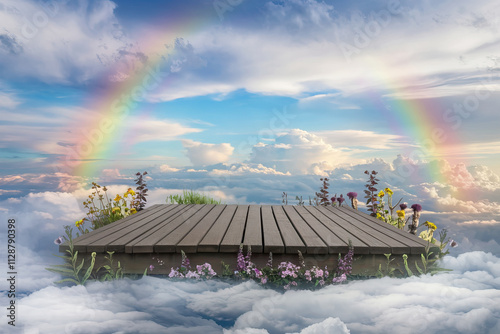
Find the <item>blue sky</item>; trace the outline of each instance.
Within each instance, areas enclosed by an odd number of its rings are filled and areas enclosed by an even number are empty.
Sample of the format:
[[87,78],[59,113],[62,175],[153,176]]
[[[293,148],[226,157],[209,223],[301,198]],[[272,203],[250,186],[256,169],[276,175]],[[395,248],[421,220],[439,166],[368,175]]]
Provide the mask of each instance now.
[[[426,310],[426,314],[445,314],[458,321],[427,327],[429,331],[466,329],[459,320],[464,311],[472,319],[484,319],[485,329],[498,330],[498,308],[484,311],[479,304],[448,309],[439,302],[453,303],[464,286],[485,305],[498,299],[500,220],[500,140],[498,134],[500,95],[500,5],[491,1],[329,1],[307,0],[262,1],[239,0],[137,1],[82,0],[74,1],[0,0],[0,216],[3,221],[13,217],[19,222],[19,244],[26,261],[25,291],[25,305],[35,304],[52,294],[58,303],[64,302],[62,290],[49,285],[53,277],[40,267],[55,251],[53,242],[67,225],[85,216],[82,204],[93,181],[106,185],[112,194],[121,193],[133,185],[133,175],[139,170],[148,170],[149,203],[164,203],[167,196],[191,188],[230,203],[280,204],[282,192],[288,192],[291,205],[299,195],[306,199],[320,189],[319,177],[331,178],[331,193],[363,192],[366,169],[380,171],[381,188],[388,186],[405,202],[423,204],[422,219],[434,222],[439,229],[446,228],[459,245],[445,261],[457,271],[448,278],[425,278],[426,291],[451,286],[452,294],[431,297],[429,304],[407,302],[408,310]],[[191,288],[179,282],[183,306],[175,317],[160,318],[152,327],[172,323],[177,315],[214,332],[222,332],[218,319],[227,319],[227,333],[276,333],[286,331],[307,333],[346,326],[352,333],[389,331],[404,323],[404,318],[375,312],[365,319],[354,319],[336,309],[323,314],[309,314],[301,323],[283,315],[283,328],[269,320],[262,304],[270,301],[252,300],[233,313],[231,303],[210,313],[206,304],[206,285]],[[260,286],[213,284],[208,288],[223,299],[243,290],[260,297]],[[52,332],[70,325],[44,322],[41,312],[32,312],[31,323]],[[125,118],[119,120],[112,111],[122,98],[134,105]],[[375,291],[361,283],[348,287],[348,293],[361,294],[368,301]],[[410,298],[418,295],[420,281],[399,281]],[[263,330],[247,331],[247,320],[259,312]],[[105,289],[97,284],[83,301],[101,300]],[[146,86],[143,80],[156,71],[162,72],[156,86]],[[105,133],[102,121],[110,117],[114,129]],[[387,308],[399,308],[398,300],[388,298]],[[439,141],[431,136],[438,129],[447,138]],[[97,332],[105,328],[96,317],[92,323]],[[103,308],[118,316],[122,309],[109,306]],[[137,312],[152,312],[146,302]],[[381,286],[389,289],[396,282],[382,281]],[[91,146],[91,154],[82,154],[84,145]],[[153,280],[158,289],[165,289],[165,283]],[[116,285],[116,293],[130,288]],[[271,304],[283,308],[278,297]],[[289,294],[283,305],[294,300]]]

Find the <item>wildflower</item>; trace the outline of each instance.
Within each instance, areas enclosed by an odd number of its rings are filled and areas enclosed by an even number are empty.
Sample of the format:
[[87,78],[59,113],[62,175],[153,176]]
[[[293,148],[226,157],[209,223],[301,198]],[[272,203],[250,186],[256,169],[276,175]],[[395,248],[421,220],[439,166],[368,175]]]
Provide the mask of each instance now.
[[332,204],[336,202],[336,197],[332,197],[331,200]]
[[454,248],[454,247],[458,246],[458,243],[452,239],[451,241],[450,239],[450,246]]
[[339,206],[340,205],[343,203],[345,199],[344,199],[342,194],[341,193],[340,197],[337,198],[337,201],[339,202]]
[[130,214],[134,214],[137,213],[137,209],[136,208],[132,208],[130,211]]
[[55,240],[54,243],[57,245],[59,245],[63,243],[64,241],[62,236],[61,236]]
[[393,191],[389,188],[385,188],[385,191],[387,194],[392,196],[393,195]]
[[436,230],[437,228],[435,224],[431,222],[427,221],[423,224],[426,226],[430,229],[432,230]]
[[262,278],[261,276],[261,284],[266,284],[267,282],[267,276],[263,276]]
[[352,200],[352,199],[357,198],[357,195],[359,195],[355,192],[350,192],[348,193],[347,194],[348,198]]
[[400,203],[400,208],[401,210],[405,210],[408,206],[407,207],[407,203],[402,203],[401,205]]
[[75,222],[75,226],[77,227],[81,227],[79,226],[83,225],[85,218],[84,218],[80,220]]
[[150,265],[149,268],[150,271],[153,271],[154,267],[155,269],[154,265]]
[[135,192],[132,188],[129,188],[127,192],[127,194],[129,194],[133,196],[135,196],[136,193]]
[[245,259],[243,253],[243,245],[240,245],[239,251],[237,257],[237,271],[240,272],[244,271],[246,267],[246,264]]
[[422,210],[422,206],[419,204],[414,204],[411,206],[411,210],[412,209],[416,212],[420,212]]
[[375,216],[379,219],[383,217],[382,216],[381,214],[377,212],[377,216]]
[[121,196],[117,194],[114,200],[116,202],[120,201],[122,198]]
[[121,211],[120,207],[115,207],[112,209],[112,213],[115,214],[119,213]]
[[345,281],[346,281],[347,277],[346,278],[346,274],[343,274],[337,277],[334,277],[332,281],[334,283],[341,283]]
[[383,190],[381,190],[378,195],[378,197],[382,198],[383,196],[384,198],[385,194]]
[[403,210],[397,210],[396,212],[399,218],[404,219],[405,217],[405,211]]

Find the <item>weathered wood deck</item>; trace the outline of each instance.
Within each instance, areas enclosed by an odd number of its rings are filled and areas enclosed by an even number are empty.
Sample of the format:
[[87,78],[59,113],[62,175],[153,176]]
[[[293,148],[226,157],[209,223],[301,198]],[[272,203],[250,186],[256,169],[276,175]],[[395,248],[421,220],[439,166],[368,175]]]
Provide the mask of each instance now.
[[[157,204],[136,214],[74,239],[74,247],[80,254],[84,253],[114,251],[114,257],[128,264],[131,272],[142,272],[151,262],[152,257],[162,258],[167,268],[179,266],[181,250],[187,253],[190,258],[214,263],[223,260],[227,263],[235,262],[237,252],[241,244],[251,247],[254,263],[266,261],[269,251],[276,258],[284,260],[291,258],[296,259],[297,251],[301,251],[308,262],[322,264],[336,259],[339,253],[346,253],[348,249],[348,242],[351,241],[356,255],[362,255],[378,267],[379,259],[385,259],[384,254],[390,253],[394,255],[406,254],[415,257],[424,252],[427,242],[417,237],[378,220],[364,213],[345,207],[286,206],[276,205],[187,205]],[[60,245],[60,252],[67,250],[67,245]]]

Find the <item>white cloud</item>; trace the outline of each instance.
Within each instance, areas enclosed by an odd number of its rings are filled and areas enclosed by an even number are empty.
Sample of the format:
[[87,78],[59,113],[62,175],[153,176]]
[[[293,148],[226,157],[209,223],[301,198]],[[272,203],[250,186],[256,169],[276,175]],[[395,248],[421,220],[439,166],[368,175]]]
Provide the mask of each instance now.
[[470,221],[466,221],[458,223],[458,225],[491,225],[500,224],[500,221],[494,220],[468,220]]
[[169,165],[165,164],[159,167],[161,172],[167,172],[165,173],[172,172],[176,172],[180,170],[179,168],[170,167]]
[[401,147],[403,138],[399,135],[385,134],[380,134],[372,131],[354,130],[336,130],[332,131],[317,131],[312,133],[323,138],[326,142],[334,144],[337,147],[354,147],[359,146],[374,149],[389,149],[397,147]]
[[331,170],[337,165],[351,160],[349,154],[325,142],[322,137],[316,135],[300,129],[293,129],[284,133],[278,134],[274,144],[269,144],[260,143],[254,146],[252,150],[251,162],[261,164],[281,172],[322,174],[325,169]]
[[[140,61],[141,57],[133,47],[133,43],[124,36],[122,29],[114,14],[116,4],[108,0],[96,1],[86,1],[73,5],[66,1],[56,1],[46,2],[44,7],[38,2],[27,0],[17,1],[5,0],[0,11],[1,33],[4,42],[0,43],[2,56],[1,68],[6,75],[33,78],[46,82],[69,83],[79,83],[94,79],[99,74],[109,69],[109,65],[115,65],[120,62],[125,65]],[[20,63],[24,66],[15,66]]]
[[[399,279],[387,278],[351,281],[347,284],[326,287],[316,291],[302,290],[284,292],[264,288],[253,282],[201,281],[175,281],[167,279],[148,277],[135,281],[127,279],[113,282],[91,282],[85,287],[60,288],[48,285],[52,274],[43,271],[41,264],[33,268],[34,272],[28,270],[35,262],[23,263],[24,272],[23,279],[30,289],[18,297],[17,302],[23,313],[21,327],[27,332],[36,329],[41,332],[74,332],[84,327],[86,332],[118,332],[126,328],[135,333],[191,333],[195,332],[236,334],[295,333],[305,334],[320,333],[444,333],[496,333],[500,327],[500,258],[484,252],[470,252],[454,257],[445,257],[440,265],[453,270],[452,273]],[[8,326],[5,321],[0,324],[0,331],[6,331]],[[4,293],[0,298],[3,305],[9,300]],[[44,283],[36,282],[40,274]],[[36,261],[44,261],[35,256]]]
[[18,106],[21,102],[11,93],[0,92],[0,108],[13,109]]
[[187,150],[186,156],[187,155],[193,165],[198,166],[212,165],[225,162],[230,158],[235,148],[228,143],[215,144],[198,142],[191,140],[182,140],[183,147]]

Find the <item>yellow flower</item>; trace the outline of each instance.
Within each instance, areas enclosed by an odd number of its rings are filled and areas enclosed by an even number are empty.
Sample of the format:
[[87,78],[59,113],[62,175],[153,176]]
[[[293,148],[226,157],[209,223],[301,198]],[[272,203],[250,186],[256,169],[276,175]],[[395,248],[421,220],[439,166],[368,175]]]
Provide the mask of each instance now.
[[76,227],[81,227],[79,226],[83,225],[84,219],[86,218],[82,219],[78,221],[75,222]]
[[115,199],[113,200],[117,202],[121,200],[123,198],[119,195],[116,195]]
[[383,198],[385,194],[384,191],[381,190],[378,195],[378,196],[382,198],[382,196]]
[[423,224],[426,226],[431,230],[436,230],[437,228],[435,224],[431,222],[427,221]]
[[112,210],[112,212],[113,214],[118,213],[122,210],[118,207],[114,207]]
[[392,196],[393,195],[393,191],[389,188],[385,188],[385,192],[390,195]]
[[380,219],[382,217],[380,213],[377,213],[377,218]]
[[135,196],[135,191],[131,189],[133,188],[129,188],[127,192],[127,193],[133,195],[131,196]]
[[130,211],[131,214],[135,214],[137,212],[136,208],[132,208]]
[[400,218],[404,219],[405,217],[405,211],[403,210],[400,210],[396,211],[399,218]]

